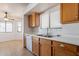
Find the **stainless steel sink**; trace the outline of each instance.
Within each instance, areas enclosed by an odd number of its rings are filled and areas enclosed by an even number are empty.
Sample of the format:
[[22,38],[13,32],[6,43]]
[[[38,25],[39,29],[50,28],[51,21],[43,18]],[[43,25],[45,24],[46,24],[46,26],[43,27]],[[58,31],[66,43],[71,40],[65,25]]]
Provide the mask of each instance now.
[[43,37],[52,37],[54,36],[50,36],[46,35]]
[[49,38],[54,37],[60,37],[62,35],[44,35],[40,34],[36,36],[48,37],[51,37]]
[[48,35],[38,35],[36,36],[48,37],[52,37],[54,36]]
[[44,36],[42,34],[38,34],[37,36]]

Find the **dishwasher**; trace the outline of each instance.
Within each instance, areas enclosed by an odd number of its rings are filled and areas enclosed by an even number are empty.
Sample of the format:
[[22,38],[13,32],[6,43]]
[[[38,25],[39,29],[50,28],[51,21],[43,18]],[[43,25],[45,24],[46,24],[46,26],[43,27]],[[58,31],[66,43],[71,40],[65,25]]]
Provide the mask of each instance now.
[[32,36],[30,35],[26,35],[26,48],[30,51],[32,52]]

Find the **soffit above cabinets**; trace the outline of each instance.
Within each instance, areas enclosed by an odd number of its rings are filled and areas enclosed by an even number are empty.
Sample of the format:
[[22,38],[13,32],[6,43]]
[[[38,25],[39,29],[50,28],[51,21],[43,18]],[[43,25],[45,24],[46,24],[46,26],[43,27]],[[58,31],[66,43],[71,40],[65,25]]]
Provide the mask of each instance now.
[[60,4],[58,3],[40,3],[26,14],[30,15],[33,11],[34,12],[41,13],[47,10],[47,9],[52,8]]

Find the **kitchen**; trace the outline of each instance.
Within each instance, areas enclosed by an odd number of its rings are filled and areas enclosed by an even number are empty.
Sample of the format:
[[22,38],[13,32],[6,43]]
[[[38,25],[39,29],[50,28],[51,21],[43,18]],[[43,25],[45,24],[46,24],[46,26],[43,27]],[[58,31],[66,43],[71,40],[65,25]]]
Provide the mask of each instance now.
[[23,35],[24,33],[23,37],[24,35],[23,44],[24,48],[31,52],[33,54],[37,56],[78,56],[79,54],[79,42],[78,38],[79,39],[78,35],[79,27],[78,28],[79,24],[79,12],[78,14],[79,10],[78,11],[79,7],[79,4],[77,3],[38,3],[40,4],[35,4],[31,5],[30,9],[29,7],[27,8],[29,8],[24,16],[24,30]]
[[0,56],[79,56],[79,4],[77,3],[0,3]]

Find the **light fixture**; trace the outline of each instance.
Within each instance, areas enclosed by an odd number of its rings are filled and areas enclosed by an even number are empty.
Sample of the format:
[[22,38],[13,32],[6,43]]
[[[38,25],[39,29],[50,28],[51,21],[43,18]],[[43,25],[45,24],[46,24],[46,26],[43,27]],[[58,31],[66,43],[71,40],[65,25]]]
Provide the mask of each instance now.
[[4,20],[6,21],[13,20],[15,19],[12,19],[8,18],[8,14],[9,13],[5,12]]
[[5,21],[9,21],[9,19],[8,18],[4,18]]
[[9,20],[7,16],[7,12],[5,12],[5,15],[4,20],[7,21]]

